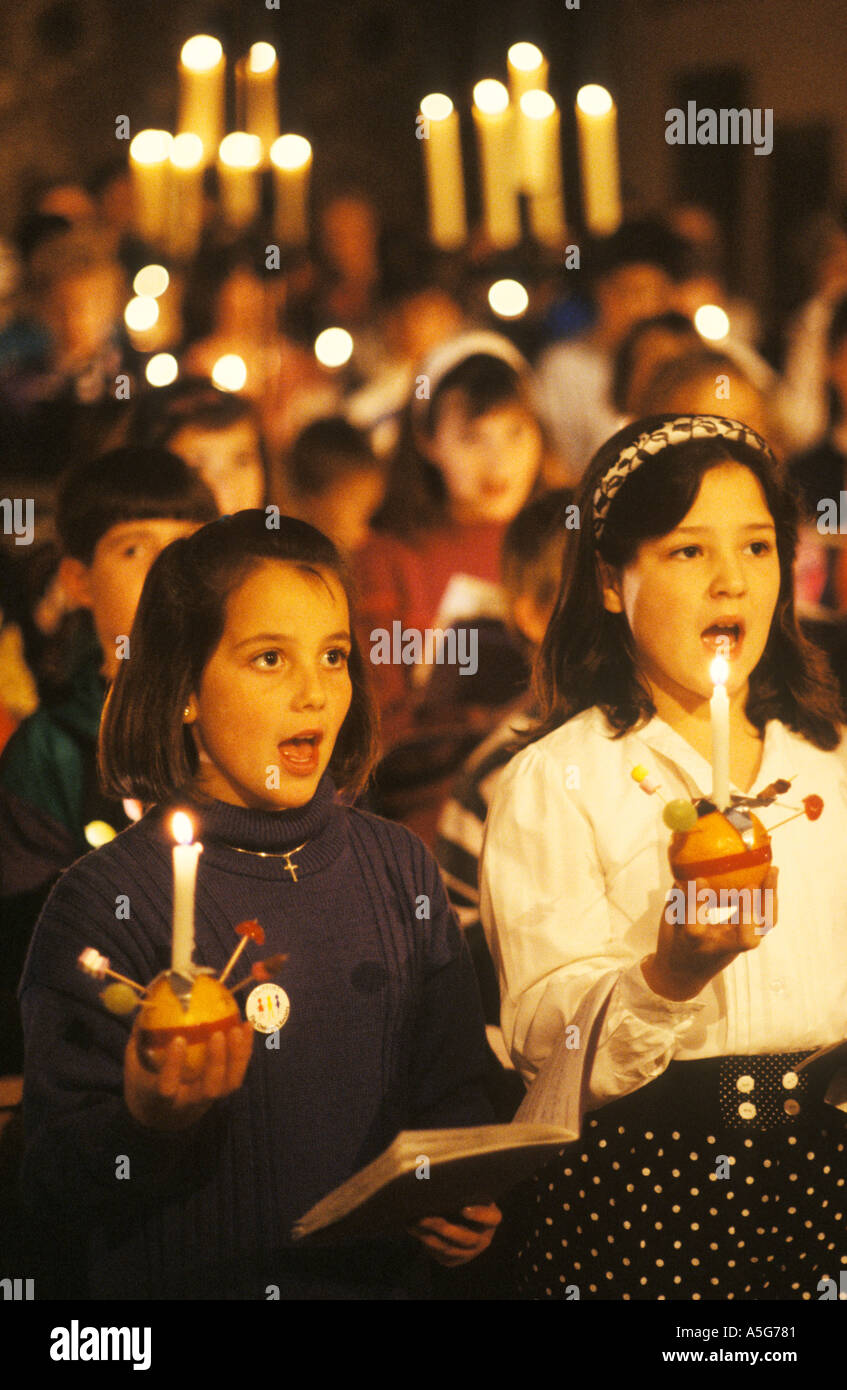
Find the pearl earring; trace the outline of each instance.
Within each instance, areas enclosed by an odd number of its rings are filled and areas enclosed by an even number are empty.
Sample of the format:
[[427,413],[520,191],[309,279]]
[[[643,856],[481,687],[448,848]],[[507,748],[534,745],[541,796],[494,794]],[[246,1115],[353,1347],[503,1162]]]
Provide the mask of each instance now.
[[191,711],[190,710],[190,705],[185,705],[183,717],[186,721],[190,716]]

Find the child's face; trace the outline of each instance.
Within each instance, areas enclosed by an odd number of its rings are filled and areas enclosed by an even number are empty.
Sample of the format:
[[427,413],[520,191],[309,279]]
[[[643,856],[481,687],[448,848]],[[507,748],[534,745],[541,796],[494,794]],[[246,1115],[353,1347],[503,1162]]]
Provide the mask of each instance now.
[[193,534],[198,528],[195,523],[168,519],[142,519],[116,524],[103,535],[97,545],[89,567],[71,559],[63,562],[62,580],[77,602],[91,609],[96,632],[104,655],[103,672],[109,680],[117,674],[119,660],[117,638],[129,636],[147,573],[160,552],[174,540]]
[[604,591],[606,608],[625,613],[638,650],[641,668],[650,686],[659,714],[679,707],[690,712],[712,696],[710,665],[718,651],[724,651],[731,669],[727,686],[730,695],[746,692],[749,677],[764,652],[779,591],[780,572],[775,529],[761,486],[750,470],[732,461],[706,471],[693,506],[672,533],[640,544],[636,558]]
[[450,514],[458,522],[507,522],[515,516],[528,498],[540,467],[543,447],[540,429],[528,408],[519,401],[504,403],[473,419],[469,418],[462,400],[449,395],[441,407],[434,436],[426,445],[427,451],[442,473],[447,491]]
[[348,665],[351,642],[347,600],[339,581],[330,572],[306,573],[293,564],[279,561],[263,561],[228,598],[224,632],[189,703],[189,718],[201,757],[197,786],[212,797],[239,806],[273,811],[301,806],[311,800],[326,769],[351,702],[352,688]]
[[230,515],[240,510],[261,507],[264,499],[264,479],[258,435],[250,420],[242,420],[222,430],[207,430],[194,425],[185,425],[168,440],[168,449],[198,470],[214,495],[222,515]]

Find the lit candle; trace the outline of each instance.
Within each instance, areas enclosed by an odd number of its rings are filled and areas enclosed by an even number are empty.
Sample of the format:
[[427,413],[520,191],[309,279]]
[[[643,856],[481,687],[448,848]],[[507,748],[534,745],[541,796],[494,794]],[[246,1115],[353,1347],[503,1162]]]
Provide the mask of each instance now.
[[168,244],[171,255],[178,259],[189,259],[195,252],[200,238],[203,216],[203,178],[204,154],[202,141],[196,134],[186,132],[175,136],[170,152],[171,187]]
[[147,129],[139,132],[131,142],[129,150],[135,222],[136,230],[142,239],[154,245],[160,242],[166,230],[167,222],[169,172],[169,157],[173,137],[165,130]]
[[308,140],[296,134],[284,134],[271,146],[270,157],[274,172],[275,194],[275,230],[281,244],[290,245],[304,245],[308,239],[308,196],[309,178],[312,160],[312,149]]
[[601,236],[616,231],[621,219],[620,180],[617,141],[617,110],[611,95],[605,88],[592,84],[579,89],[576,104],[585,223],[590,231]]
[[517,172],[515,167],[514,114],[506,87],[495,79],[486,79],[476,84],[473,93],[473,114],[479,149],[485,234],[492,246],[501,249],[513,247],[520,239],[520,214],[517,193]]
[[176,812],[171,819],[172,832],[177,843],[173,848],[174,890],[173,911],[172,970],[185,976],[191,974],[194,943],[194,907],[195,885],[199,855],[203,848],[202,844],[193,843],[193,826],[189,817],[183,812]]
[[249,225],[258,214],[260,205],[260,188],[258,171],[262,155],[261,142],[257,136],[243,132],[232,132],[222,140],[219,149],[219,168],[221,203],[225,219],[230,227],[239,229]]
[[512,45],[508,51],[509,94],[517,125],[518,184],[523,192],[531,192],[527,162],[528,119],[521,108],[521,100],[526,93],[536,90],[547,90],[548,64],[541,51],[534,43],[520,42]]
[[446,250],[455,250],[467,240],[464,184],[461,154],[459,119],[450,97],[434,92],[422,99],[420,111],[425,120],[426,137],[421,141],[426,173],[429,214],[430,236],[435,245]]
[[729,664],[723,656],[716,656],[710,666],[710,675],[714,688],[710,703],[713,782],[711,800],[721,812],[730,804],[729,785],[729,701],[726,685],[729,673]]
[[520,99],[527,91],[537,89],[547,90],[548,63],[540,49],[534,44],[526,42],[517,42],[509,48],[507,56],[510,97],[515,106],[519,105]]
[[238,118],[247,132],[258,137],[262,145],[262,165],[268,167],[270,148],[279,135],[277,84],[279,66],[276,51],[270,43],[260,42],[252,45],[246,59],[241,59],[236,68],[236,79],[238,102]]
[[556,247],[563,242],[565,229],[561,174],[560,135],[560,113],[553,98],[546,91],[534,90],[521,96],[520,107],[523,125],[523,157],[524,187],[530,196],[529,207],[530,225],[534,237],[544,245]]
[[180,56],[179,71],[180,96],[178,130],[199,135],[203,145],[205,164],[211,163],[218,148],[224,129],[225,76],[225,61],[220,41],[208,35],[196,35],[184,43]]

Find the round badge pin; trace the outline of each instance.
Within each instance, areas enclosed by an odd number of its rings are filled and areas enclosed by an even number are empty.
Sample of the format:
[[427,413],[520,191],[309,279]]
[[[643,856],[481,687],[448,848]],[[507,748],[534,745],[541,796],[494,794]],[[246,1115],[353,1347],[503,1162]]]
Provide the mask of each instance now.
[[278,985],[272,982],[258,985],[251,992],[247,998],[245,1006],[246,1017],[256,1031],[270,1034],[282,1028],[288,1019],[290,1011],[290,999],[286,992]]

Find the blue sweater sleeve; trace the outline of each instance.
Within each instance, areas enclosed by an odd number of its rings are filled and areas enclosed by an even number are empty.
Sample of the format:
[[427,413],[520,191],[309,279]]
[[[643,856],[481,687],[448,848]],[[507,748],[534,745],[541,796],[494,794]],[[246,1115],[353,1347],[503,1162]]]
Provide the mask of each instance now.
[[490,1123],[495,1119],[484,1089],[486,1066],[485,1026],[474,968],[462,933],[450,904],[435,860],[424,850],[423,870],[426,886],[424,903],[419,900],[421,911],[428,902],[431,917],[420,924],[428,929],[428,943],[415,1017],[410,1084],[411,1114],[409,1128],[440,1128]]

